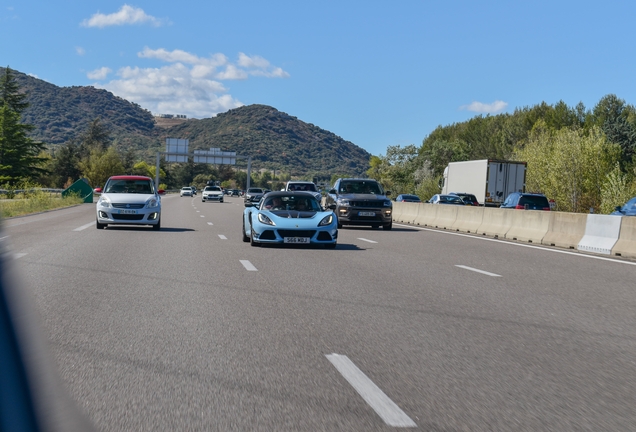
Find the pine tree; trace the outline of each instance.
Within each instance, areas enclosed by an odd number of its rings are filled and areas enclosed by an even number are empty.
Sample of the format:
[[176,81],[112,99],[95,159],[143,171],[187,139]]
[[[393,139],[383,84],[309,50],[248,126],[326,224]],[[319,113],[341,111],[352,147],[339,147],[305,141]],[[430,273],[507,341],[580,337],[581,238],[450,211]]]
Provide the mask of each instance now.
[[11,70],[7,67],[3,76],[0,77],[0,183],[14,184],[23,179],[32,179],[45,171],[39,166],[44,160],[38,155],[45,147],[43,143],[34,141],[27,135],[35,126],[21,123],[21,114],[28,106],[25,93],[20,92],[19,86]]

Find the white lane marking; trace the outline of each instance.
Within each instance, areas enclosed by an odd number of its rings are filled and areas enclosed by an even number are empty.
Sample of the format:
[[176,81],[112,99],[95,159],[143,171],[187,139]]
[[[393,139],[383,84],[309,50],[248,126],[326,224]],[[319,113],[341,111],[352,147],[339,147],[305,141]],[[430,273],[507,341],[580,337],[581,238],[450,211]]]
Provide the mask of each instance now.
[[397,226],[401,226],[426,231],[436,232],[442,234],[453,235],[476,239],[484,241],[490,241],[519,247],[523,247],[564,254],[577,256],[583,258],[587,258],[608,261],[616,263],[636,266],[636,262],[624,261],[621,260],[585,254],[580,252],[570,252],[565,250],[561,250],[548,248],[507,241],[491,238],[487,238],[475,235],[458,233],[426,228],[404,224],[394,224]]
[[197,213],[199,213],[201,212],[197,210]]
[[91,222],[89,223],[84,225],[80,227],[74,229],[73,231],[81,231],[94,225],[95,225],[95,222]]
[[213,225],[213,223],[212,222],[208,222],[208,225]]
[[14,259],[18,259],[27,255],[27,253],[18,253],[14,254]]
[[251,271],[258,271],[254,265],[253,266],[249,260],[240,260],[241,264],[245,267],[246,270]]
[[204,218],[206,216],[204,215],[200,215],[201,218]]
[[495,277],[503,277],[500,275],[496,274],[485,271],[470,267],[462,265],[455,265],[456,267],[461,268],[472,271],[476,272],[490,276]]
[[408,415],[407,415],[376,385],[346,356],[333,353],[325,356],[334,366],[384,421],[387,425],[397,427],[418,427]]
[[223,240],[227,240],[227,237],[223,235],[218,235],[219,238]]
[[375,241],[363,238],[358,238],[358,240],[360,240],[371,243],[378,243]]

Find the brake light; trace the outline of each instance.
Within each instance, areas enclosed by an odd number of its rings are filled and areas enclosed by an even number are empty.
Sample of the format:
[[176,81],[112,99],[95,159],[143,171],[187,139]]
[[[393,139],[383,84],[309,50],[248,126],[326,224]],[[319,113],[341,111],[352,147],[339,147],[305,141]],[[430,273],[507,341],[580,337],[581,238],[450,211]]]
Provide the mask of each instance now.
[[551,210],[550,207],[545,207],[541,209],[545,211],[550,211]]
[[516,204],[515,209],[519,209],[524,210],[525,208],[525,206],[521,205],[517,205]]

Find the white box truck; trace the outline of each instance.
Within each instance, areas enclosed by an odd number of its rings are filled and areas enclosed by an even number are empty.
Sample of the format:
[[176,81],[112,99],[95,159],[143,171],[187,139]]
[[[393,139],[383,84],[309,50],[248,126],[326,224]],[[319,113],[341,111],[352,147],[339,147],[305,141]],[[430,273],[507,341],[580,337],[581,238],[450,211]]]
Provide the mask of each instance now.
[[469,193],[475,195],[480,205],[491,206],[500,206],[508,195],[513,192],[525,192],[526,168],[527,162],[503,161],[486,159],[470,161],[452,162],[445,168],[442,181],[442,194],[455,193]]

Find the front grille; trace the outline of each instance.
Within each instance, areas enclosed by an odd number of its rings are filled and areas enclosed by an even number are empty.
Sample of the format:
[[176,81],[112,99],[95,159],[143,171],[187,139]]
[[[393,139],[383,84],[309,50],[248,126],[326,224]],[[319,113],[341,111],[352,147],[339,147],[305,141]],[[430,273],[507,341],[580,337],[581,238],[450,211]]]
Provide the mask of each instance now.
[[259,239],[264,240],[275,240],[276,238],[276,237],[273,230],[265,230],[259,237]]
[[316,231],[314,230],[284,230],[280,229],[282,230],[278,230],[278,234],[283,238],[288,237],[313,237]]
[[328,241],[332,240],[332,239],[331,235],[327,232],[326,231],[322,231],[318,233],[317,240],[322,241]]
[[113,214],[112,216],[114,220],[142,220],[144,216],[143,214],[139,215],[119,214]]
[[121,204],[119,203],[115,204],[115,203],[111,205],[115,208],[119,208],[138,209],[144,208],[145,204]]
[[384,205],[384,201],[374,200],[365,200],[363,201],[350,201],[350,206],[352,207],[373,208],[382,208]]

